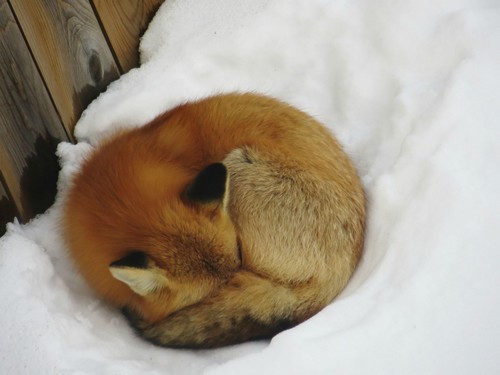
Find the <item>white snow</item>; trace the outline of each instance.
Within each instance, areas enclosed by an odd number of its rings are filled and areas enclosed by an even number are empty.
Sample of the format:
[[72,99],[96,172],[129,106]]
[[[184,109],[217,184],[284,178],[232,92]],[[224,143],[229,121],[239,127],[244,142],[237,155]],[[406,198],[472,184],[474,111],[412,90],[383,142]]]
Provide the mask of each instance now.
[[[58,151],[62,165],[58,197],[53,207],[27,225],[11,224],[0,242],[0,374],[201,374],[492,374],[500,374],[500,166],[500,3],[496,0],[311,0],[305,1],[275,0],[168,0],[160,9],[141,42],[142,66],[126,74],[90,105],[77,125],[78,145],[61,144]],[[337,300],[312,319],[265,342],[254,342],[217,350],[185,351],[157,348],[135,337],[120,313],[96,298],[77,274],[66,255],[59,231],[60,207],[71,176],[93,144],[115,128],[139,126],[181,101],[233,90],[262,92],[283,99],[314,115],[334,131],[356,163],[368,193],[368,225],[364,258],[349,285]]]

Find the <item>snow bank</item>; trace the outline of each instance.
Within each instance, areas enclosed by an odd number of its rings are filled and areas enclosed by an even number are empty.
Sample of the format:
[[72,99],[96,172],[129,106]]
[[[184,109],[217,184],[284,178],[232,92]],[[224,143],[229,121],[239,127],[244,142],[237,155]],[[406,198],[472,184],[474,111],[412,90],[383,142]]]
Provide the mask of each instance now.
[[[11,224],[0,242],[0,374],[144,374],[258,374],[500,374],[499,222],[500,160],[500,7],[497,1],[447,0],[284,1],[174,0],[164,3],[141,42],[142,66],[126,74],[89,106],[76,127],[77,145],[61,144],[58,150],[62,166],[56,205],[27,225]],[[120,127],[137,127],[181,101],[233,90],[255,91],[272,95],[298,106],[329,126],[345,146],[361,173],[369,199],[369,217],[364,259],[348,287],[335,302],[307,322],[274,338],[271,342],[257,342],[211,351],[186,351],[157,348],[135,337],[119,313],[94,297],[67,259],[59,233],[60,207],[69,181],[90,148],[109,132]]]

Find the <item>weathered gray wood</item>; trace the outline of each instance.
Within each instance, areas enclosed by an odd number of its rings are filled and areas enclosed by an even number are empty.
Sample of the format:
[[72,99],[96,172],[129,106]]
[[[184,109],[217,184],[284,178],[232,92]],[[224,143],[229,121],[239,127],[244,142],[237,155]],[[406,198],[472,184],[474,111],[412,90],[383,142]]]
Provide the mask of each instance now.
[[111,51],[102,32],[89,0],[9,0],[41,73],[50,93],[64,125],[71,135],[75,123],[84,109],[100,92],[104,91],[108,84],[119,77],[119,72]]
[[16,215],[22,222],[45,210],[53,201],[58,170],[58,165],[54,152],[59,141],[71,139],[74,125],[84,108],[119,75],[119,65],[125,72],[138,64],[138,40],[162,0],[4,0],[0,0],[0,235],[3,231],[5,222],[11,221]]
[[164,0],[91,0],[104,28],[111,46],[114,51],[123,73],[137,66],[139,62],[139,56],[138,52],[139,40],[152,17]]
[[9,6],[6,0],[0,0],[0,174],[2,185],[0,198],[1,220],[12,221],[14,213],[22,220],[26,220],[43,211],[52,203],[55,193],[55,186],[58,170],[58,163],[54,154],[57,143],[68,138],[23,37]]
[[12,221],[15,216],[20,216],[12,199],[12,198],[8,192],[3,177],[0,171],[0,237],[5,233],[7,223]]

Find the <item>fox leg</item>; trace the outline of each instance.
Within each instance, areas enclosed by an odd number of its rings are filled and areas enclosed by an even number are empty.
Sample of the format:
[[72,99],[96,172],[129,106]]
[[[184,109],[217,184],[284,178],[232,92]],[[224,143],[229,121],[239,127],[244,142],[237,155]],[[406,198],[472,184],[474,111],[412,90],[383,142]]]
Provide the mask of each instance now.
[[249,340],[270,337],[281,331],[297,324],[311,314],[309,310],[296,292],[297,287],[289,287],[278,284],[247,271],[239,271],[229,283],[215,295],[195,304],[177,311],[156,323],[146,323],[131,311],[126,312],[130,321],[140,336],[160,346],[191,348],[211,348],[234,344]]

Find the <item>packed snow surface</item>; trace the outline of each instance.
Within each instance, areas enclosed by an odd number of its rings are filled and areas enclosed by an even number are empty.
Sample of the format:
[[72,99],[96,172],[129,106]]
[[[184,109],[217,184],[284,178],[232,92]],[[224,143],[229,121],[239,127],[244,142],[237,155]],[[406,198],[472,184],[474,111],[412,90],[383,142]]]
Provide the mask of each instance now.
[[[76,127],[77,145],[61,144],[58,150],[62,167],[55,206],[27,225],[11,224],[0,242],[0,374],[364,374],[500,374],[500,3],[496,0],[343,0],[331,1],[249,0],[169,0],[160,8],[141,42],[142,65],[123,76],[89,106]],[[60,235],[61,204],[72,176],[91,147],[112,130],[141,126],[165,110],[184,101],[233,90],[259,92],[277,97],[303,109],[327,125],[337,136],[356,164],[368,196],[368,222],[364,257],[347,289],[328,307],[308,321],[267,341],[255,342],[217,350],[197,351],[174,350],[155,347],[135,336],[120,313],[95,297],[79,276],[67,256]]]

